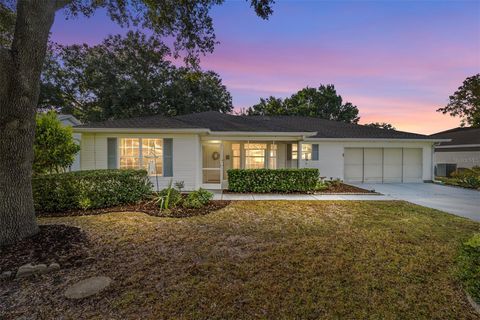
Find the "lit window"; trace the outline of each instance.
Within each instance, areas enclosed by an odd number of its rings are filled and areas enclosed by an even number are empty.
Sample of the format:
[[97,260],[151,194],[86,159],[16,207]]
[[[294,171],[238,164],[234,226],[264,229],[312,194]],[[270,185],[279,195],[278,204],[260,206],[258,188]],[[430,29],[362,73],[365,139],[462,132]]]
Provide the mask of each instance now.
[[235,169],[240,169],[241,167],[241,151],[240,144],[236,143],[234,144],[232,144],[232,168]]
[[298,144],[292,144],[292,160],[298,160]]
[[260,169],[265,168],[265,160],[267,145],[259,143],[247,143],[244,145],[245,155],[245,169]]
[[146,169],[149,175],[162,175],[163,169],[163,139],[151,139],[129,138],[120,139],[120,169]]
[[275,144],[270,144],[269,155],[269,163],[268,168],[271,169],[276,169],[277,167],[277,145]]
[[312,144],[302,144],[302,160],[311,160],[312,158]]

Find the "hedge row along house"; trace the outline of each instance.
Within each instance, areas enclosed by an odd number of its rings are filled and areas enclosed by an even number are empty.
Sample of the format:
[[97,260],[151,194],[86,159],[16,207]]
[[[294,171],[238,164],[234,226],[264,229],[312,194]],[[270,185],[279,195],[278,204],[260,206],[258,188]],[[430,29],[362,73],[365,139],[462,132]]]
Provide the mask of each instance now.
[[204,112],[174,117],[154,116],[106,121],[75,126],[73,131],[81,136],[80,170],[116,168],[143,168],[147,170],[156,188],[163,188],[172,180],[185,182],[185,190],[194,190],[200,188],[223,189],[228,187],[228,169],[318,168],[322,177],[340,179],[352,183],[420,183],[433,180],[433,156],[434,144],[446,140],[413,133],[382,129],[315,118],[291,116],[242,116],[211,112]]

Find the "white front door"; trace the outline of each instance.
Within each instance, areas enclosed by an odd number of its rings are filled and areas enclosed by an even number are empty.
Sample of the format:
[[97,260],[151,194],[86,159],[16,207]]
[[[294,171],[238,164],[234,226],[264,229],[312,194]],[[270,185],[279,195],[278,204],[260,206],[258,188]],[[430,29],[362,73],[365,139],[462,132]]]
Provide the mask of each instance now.
[[221,143],[214,143],[206,141],[202,143],[202,187],[208,189],[221,189],[221,187],[223,176],[223,149]]

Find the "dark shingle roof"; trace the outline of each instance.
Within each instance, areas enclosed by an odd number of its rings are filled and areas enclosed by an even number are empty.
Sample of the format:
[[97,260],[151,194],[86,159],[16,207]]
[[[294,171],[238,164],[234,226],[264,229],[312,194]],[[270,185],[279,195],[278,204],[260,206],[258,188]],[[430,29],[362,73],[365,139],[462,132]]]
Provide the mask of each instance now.
[[117,120],[113,120],[82,125],[75,128],[147,128],[170,129],[201,128],[224,132],[232,131],[249,132],[318,132],[313,138],[355,138],[388,139],[431,139],[431,137],[424,135],[393,130],[389,130],[310,117],[290,116],[239,116],[210,111],[185,115],[170,118],[161,116],[155,116]]
[[436,138],[453,139],[449,142],[444,142],[440,143],[440,146],[459,145],[480,144],[480,128],[464,127],[460,127],[452,129],[433,134],[429,137]]

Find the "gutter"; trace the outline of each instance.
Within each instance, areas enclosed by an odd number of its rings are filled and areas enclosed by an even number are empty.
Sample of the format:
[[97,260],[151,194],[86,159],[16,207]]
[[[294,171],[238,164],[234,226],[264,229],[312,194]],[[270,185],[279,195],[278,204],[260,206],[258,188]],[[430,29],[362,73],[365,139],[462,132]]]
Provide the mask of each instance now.
[[452,140],[450,139],[434,139],[428,138],[424,139],[418,138],[419,139],[406,138],[309,138],[305,140],[308,141],[388,141],[409,142],[448,142]]
[[171,129],[149,128],[97,128],[77,127],[73,127],[73,132],[76,133],[83,133],[81,132],[90,133],[148,133],[208,133],[211,131],[207,129],[196,128],[176,129]]

